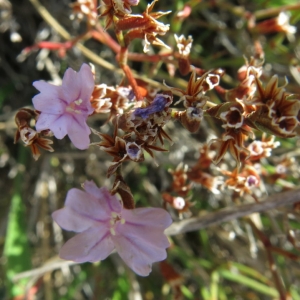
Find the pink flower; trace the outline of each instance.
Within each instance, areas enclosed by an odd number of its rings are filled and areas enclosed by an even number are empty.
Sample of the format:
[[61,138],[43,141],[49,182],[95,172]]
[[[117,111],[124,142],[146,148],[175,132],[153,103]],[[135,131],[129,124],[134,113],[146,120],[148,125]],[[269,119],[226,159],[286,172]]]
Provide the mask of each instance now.
[[41,112],[37,121],[36,126],[37,131],[40,131],[50,129],[56,138],[61,139],[68,135],[74,146],[80,149],[84,149],[88,148],[90,141],[89,136],[91,132],[90,128],[87,126],[86,121],[88,117],[93,111],[90,101],[90,98],[94,88],[94,78],[91,69],[87,64],[83,64],[79,72],[78,73],[70,68],[65,72],[61,86],[56,86],[43,81],[34,81],[33,86],[41,92],[33,98],[33,104],[36,110]]
[[85,262],[94,262],[105,259],[115,249],[128,266],[135,272],[142,276],[147,276],[151,271],[151,264],[166,259],[166,248],[170,246],[167,238],[164,234],[164,231],[172,222],[170,215],[164,210],[159,208],[140,208],[129,210],[123,208],[120,200],[115,196],[110,194],[106,188],[99,188],[91,181],[86,181],[84,185],[85,192],[78,189],[72,189],[68,192],[64,208],[56,211],[52,214],[53,219],[65,230],[78,232],[79,234],[67,241],[60,251],[60,257],[67,260],[72,260],[80,263]]

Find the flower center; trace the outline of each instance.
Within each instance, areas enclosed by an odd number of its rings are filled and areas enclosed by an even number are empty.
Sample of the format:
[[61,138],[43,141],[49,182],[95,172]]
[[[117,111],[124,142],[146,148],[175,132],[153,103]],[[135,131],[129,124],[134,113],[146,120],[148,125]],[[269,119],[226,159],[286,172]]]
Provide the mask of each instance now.
[[77,109],[76,108],[84,101],[81,99],[77,99],[79,100],[76,100],[71,103],[70,104],[70,105],[66,107],[66,111],[71,113],[80,114],[81,114],[81,110]]
[[110,226],[111,224],[110,230],[110,232],[114,237],[116,234],[115,228],[118,223],[123,224],[125,224],[125,219],[121,217],[121,215],[115,212],[112,212],[111,215]]

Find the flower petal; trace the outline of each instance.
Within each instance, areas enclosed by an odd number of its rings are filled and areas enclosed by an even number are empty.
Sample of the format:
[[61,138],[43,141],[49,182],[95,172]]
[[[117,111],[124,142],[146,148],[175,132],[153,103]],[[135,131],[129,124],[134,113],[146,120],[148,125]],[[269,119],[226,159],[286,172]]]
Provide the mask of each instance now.
[[66,230],[77,232],[82,232],[86,230],[95,224],[95,221],[87,216],[79,213],[70,207],[65,207],[63,208],[58,210],[52,213],[52,217],[57,224],[61,227]]
[[83,186],[87,193],[91,195],[97,199],[99,204],[100,205],[102,210],[106,211],[109,215],[111,218],[111,212],[113,212],[120,213],[122,209],[122,205],[119,199],[115,196],[110,194],[110,192],[105,187],[101,188],[98,188],[93,181],[86,181],[83,185]]
[[75,146],[80,149],[87,149],[90,142],[89,136],[91,132],[86,123],[88,116],[93,113],[94,110],[90,102],[90,98],[94,88],[94,78],[91,69],[87,64],[83,64],[79,72],[79,74],[70,68],[66,71],[62,82],[62,86],[55,86],[43,81],[37,81],[32,84],[42,93],[36,95],[33,99],[34,108],[42,113],[37,123],[37,130],[51,129],[57,139],[62,139],[67,133]]
[[[49,128],[57,139],[61,139],[64,138],[67,134],[67,127],[70,122],[72,122],[72,117],[67,114],[66,114],[59,116],[51,125]],[[44,115],[47,116],[51,116],[50,114]]]
[[82,186],[88,194],[89,194],[95,197],[96,198],[100,197],[101,191],[103,189],[105,188],[99,188],[97,186],[93,181],[85,181],[82,185]]
[[61,95],[62,99],[66,100],[69,104],[74,101],[78,100],[80,95],[81,84],[78,79],[79,79],[78,76],[77,72],[70,68],[68,68],[65,73],[63,78],[62,85],[62,91]]
[[46,95],[52,95],[56,97],[58,96],[61,89],[61,87],[59,86],[54,85],[47,82],[43,80],[38,80],[40,81],[35,81],[33,82],[33,86],[42,93]]
[[136,208],[138,209],[130,210],[124,209],[122,213],[122,217],[126,220],[126,223],[130,221],[130,224],[135,224],[139,226],[148,226],[154,229],[155,228],[165,229],[171,225],[172,223],[172,219],[169,213],[163,209],[159,208]]
[[131,222],[126,221],[125,224],[118,224],[117,228],[116,230],[117,234],[121,235],[129,239],[138,240],[143,244],[149,244],[150,248],[153,244],[157,247],[167,249],[170,245],[169,241],[164,232],[162,229],[157,229],[152,227],[140,225],[133,225],[129,223]]
[[66,108],[66,104],[61,100],[57,98],[56,98],[52,95],[51,94],[47,95],[41,93],[33,97],[32,101],[35,109],[44,113],[46,113],[60,115],[64,113]]
[[[94,79],[90,66],[86,64],[83,64],[81,67],[79,72],[78,73],[78,80],[81,85],[80,99],[89,104],[90,104],[90,98],[95,86]],[[92,108],[91,104],[90,107]]]
[[166,250],[164,248],[160,248],[155,245],[145,242],[147,237],[145,235],[145,240],[141,240],[140,238],[126,236],[116,235],[111,237],[115,245],[116,249],[120,256],[129,267],[135,272],[141,276],[147,276],[151,271],[151,264],[154,262],[164,260],[167,256]]
[[37,122],[35,126],[37,131],[40,131],[44,130],[49,129],[51,128],[53,123],[57,121],[56,120],[60,117],[58,115],[48,114],[41,113],[38,118]]
[[95,262],[100,260],[104,260],[114,249],[114,245],[110,237],[109,232],[106,227],[99,226],[94,228],[89,229],[77,235],[66,242],[61,249],[59,254],[62,259],[70,260],[75,261],[80,263],[85,262]]
[[89,146],[90,140],[89,136],[91,132],[91,131],[86,122],[84,118],[75,117],[69,114],[68,119],[69,120],[67,124],[68,128],[67,129],[69,138],[76,148],[83,150],[83,149],[87,149]]
[[112,237],[118,252],[127,265],[131,268],[138,274],[142,276],[147,276],[151,270],[151,265],[153,262],[160,261],[166,258],[166,248],[170,245],[166,236],[164,235],[163,230],[169,226],[172,222],[170,215],[165,210],[158,208],[137,208],[139,209],[129,210],[124,209],[122,212],[122,216],[125,220],[125,224],[119,223],[116,228],[116,235]]
[[66,103],[58,97],[60,89],[62,88],[48,83],[44,81],[34,81],[33,86],[41,92],[42,93],[40,93],[33,97],[32,101],[35,109],[42,112],[52,114],[63,114],[65,111]]
[[[65,206],[68,207],[81,216],[96,221],[100,222],[110,220],[111,216],[111,211],[107,205],[105,200],[102,194],[98,192],[98,197],[94,197],[94,196],[84,191],[74,188],[68,192],[65,203]],[[71,228],[67,230],[72,230]]]

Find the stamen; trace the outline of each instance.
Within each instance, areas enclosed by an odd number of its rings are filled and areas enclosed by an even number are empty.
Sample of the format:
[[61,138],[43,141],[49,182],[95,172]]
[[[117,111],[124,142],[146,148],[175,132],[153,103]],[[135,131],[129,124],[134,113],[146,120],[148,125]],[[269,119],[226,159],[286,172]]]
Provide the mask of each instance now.
[[114,219],[115,218],[119,215],[115,212],[112,212],[111,215]]
[[73,102],[77,105],[79,105],[84,101],[82,99],[79,99]]
[[66,111],[72,113],[81,114],[81,111],[80,110],[76,110],[75,107],[74,103],[71,103],[70,105],[66,107]]
[[114,212],[111,212],[111,217],[112,217],[110,221],[109,222],[111,226],[110,231],[111,235],[115,236],[116,234],[115,227],[118,222],[122,223],[120,224],[125,224],[125,219],[121,217],[118,213]]

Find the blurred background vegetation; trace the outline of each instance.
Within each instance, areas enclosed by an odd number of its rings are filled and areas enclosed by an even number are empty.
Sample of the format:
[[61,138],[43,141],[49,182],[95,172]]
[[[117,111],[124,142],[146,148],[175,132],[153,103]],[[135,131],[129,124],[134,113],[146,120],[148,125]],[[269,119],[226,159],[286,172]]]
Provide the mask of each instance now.
[[[106,171],[110,163],[110,158],[95,147],[82,152],[71,146],[67,139],[54,142],[55,153],[43,153],[38,162],[34,161],[28,148],[14,142],[15,127],[14,116],[19,107],[31,106],[31,99],[38,92],[32,87],[32,82],[39,79],[58,81],[68,66],[79,70],[80,65],[88,60],[75,46],[62,57],[59,52],[45,49],[33,51],[26,57],[20,55],[23,49],[43,40],[62,42],[60,35],[44,21],[29,0],[0,0],[0,239],[0,299],[171,299],[280,299],[279,292],[267,262],[265,250],[246,219],[236,220],[185,234],[180,234],[172,237],[167,262],[154,265],[150,277],[139,277],[126,267],[115,253],[105,261],[95,264],[76,264],[62,261],[56,256],[62,244],[73,233],[63,232],[52,222],[51,213],[62,206],[67,192],[70,188],[79,187],[87,179],[92,179],[100,186],[111,186],[111,181],[106,178]],[[194,40],[191,56],[192,64],[203,69],[222,68],[227,72],[220,84],[225,88],[233,88],[237,81],[237,69],[244,64],[243,54],[249,58],[254,52],[254,40],[259,39],[265,53],[265,60],[263,78],[267,80],[274,74],[278,74],[281,85],[286,75],[289,82],[287,90],[300,95],[300,8],[288,10],[291,25],[296,26],[298,32],[290,35],[283,33],[261,34],[249,29],[247,15],[252,14],[260,21],[276,16],[289,5],[298,5],[298,0],[247,1],[243,0],[161,1],[155,5],[155,10],[172,11],[169,15],[159,20],[170,25],[170,32],[161,38],[169,46],[176,47],[174,35],[191,35]],[[221,132],[220,125],[205,121],[197,134],[191,135],[176,122],[167,126],[166,130],[175,143],[169,146],[170,153],[157,153],[154,163],[150,156],[141,164],[130,162],[124,166],[124,176],[131,188],[138,206],[162,206],[161,192],[166,191],[170,185],[171,179],[168,169],[174,169],[182,160],[189,165],[196,161],[199,147],[206,141],[207,137]],[[280,285],[285,289],[286,299],[300,299],[300,266],[299,261],[300,213],[290,207],[256,215],[261,230],[272,244],[289,252],[291,257],[281,253],[273,254],[278,270]],[[299,186],[299,137],[288,139],[276,139],[282,143],[262,165],[267,174],[264,178],[265,189],[270,195]],[[215,195],[198,185],[192,195],[191,215],[199,215],[233,205],[229,193],[222,190],[220,195]],[[70,0],[40,0],[59,23],[74,37],[85,31],[85,24],[70,20]],[[182,78],[177,74],[171,77],[165,64],[130,62],[130,66],[140,74],[144,74],[159,82],[165,80],[169,85],[182,87]],[[114,53],[106,46],[92,40],[86,40],[84,45],[110,63],[117,65]],[[118,73],[96,65],[96,83],[119,84],[122,76]],[[292,165],[286,167],[286,177],[268,180],[276,175],[276,168],[286,157],[294,158]],[[99,117],[91,121],[92,127],[103,132],[111,132],[112,128]],[[188,19],[181,20],[176,16],[187,4],[193,9]],[[130,51],[142,52],[143,48],[141,41],[134,41]],[[140,6],[133,8],[133,13],[138,13],[146,9],[147,1],[141,0]],[[210,93],[211,100],[217,104],[221,101],[216,93]],[[294,245],[288,238],[289,229],[294,233]],[[153,47],[151,54],[164,50],[158,47]],[[179,218],[176,213],[172,212],[175,220]],[[112,30],[107,31],[114,37]]]

